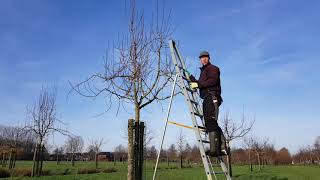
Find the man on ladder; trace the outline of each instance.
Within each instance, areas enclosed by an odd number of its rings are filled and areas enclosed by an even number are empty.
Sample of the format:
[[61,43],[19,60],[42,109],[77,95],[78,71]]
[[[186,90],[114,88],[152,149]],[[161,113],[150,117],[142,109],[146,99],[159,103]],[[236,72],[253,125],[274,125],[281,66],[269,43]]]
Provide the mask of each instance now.
[[221,97],[220,72],[218,67],[210,63],[210,54],[206,51],[200,52],[199,58],[203,67],[200,68],[201,72],[200,76],[198,81],[193,75],[190,75],[190,79],[191,83],[190,84],[191,88],[195,89],[199,88],[200,92],[200,96],[203,100],[203,113],[206,129],[209,135],[210,146],[210,150],[206,153],[211,156],[216,157],[228,154],[228,147],[226,147],[226,143],[225,138],[221,129],[218,125],[218,121],[219,107],[223,101]]

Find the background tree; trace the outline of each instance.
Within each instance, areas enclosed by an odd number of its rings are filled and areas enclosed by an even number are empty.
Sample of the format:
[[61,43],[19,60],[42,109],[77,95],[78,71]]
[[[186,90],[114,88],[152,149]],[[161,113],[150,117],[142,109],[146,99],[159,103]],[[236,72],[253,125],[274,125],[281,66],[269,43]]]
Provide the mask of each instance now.
[[268,140],[269,142],[268,138],[260,139],[251,137],[251,148],[255,153],[257,157],[259,170],[261,170],[262,161],[262,157],[265,151],[265,148],[268,144]]
[[192,161],[192,156],[194,156],[192,153],[192,149],[189,143],[186,143],[184,153],[186,159],[189,165],[190,163],[191,159]]
[[186,142],[185,137],[182,132],[182,130],[180,130],[180,132],[177,138],[177,145],[180,163],[178,164],[180,164],[180,168],[183,168],[183,154],[185,150],[185,146]]
[[147,148],[147,152],[146,155],[147,153],[147,158],[151,160],[155,160],[157,157],[158,152],[155,146],[151,146],[150,148]]
[[223,119],[222,125],[222,129],[224,133],[226,140],[227,148],[228,148],[230,153],[227,155],[228,169],[230,176],[232,176],[232,168],[230,144],[232,141],[243,137],[250,132],[254,124],[254,120],[248,120],[243,111],[242,116],[240,122],[238,122],[238,123],[229,117],[229,112],[226,112]]
[[253,138],[249,137],[251,138],[245,138],[244,140],[244,144],[245,148],[248,153],[248,159],[250,167],[250,172],[254,171],[253,170],[252,163],[252,159],[253,143],[254,143]]
[[3,127],[1,131],[1,135],[3,140],[3,144],[6,148],[7,146],[8,164],[8,168],[11,169],[15,168],[15,165],[17,157],[17,153],[18,147],[22,147],[23,139],[24,141],[24,136],[27,135],[27,132],[22,128],[18,126],[14,127]]
[[275,162],[276,165],[287,165],[291,164],[292,160],[291,156],[288,149],[284,147],[282,148],[276,153]]
[[66,139],[65,148],[66,152],[71,154],[71,158],[72,166],[76,165],[75,164],[75,154],[77,153],[81,153],[83,149],[84,145],[84,142],[81,136],[69,136],[67,140]]
[[31,122],[25,126],[25,129],[30,132],[34,135],[37,141],[34,152],[33,160],[32,173],[31,175],[34,176],[35,175],[40,176],[42,171],[42,166],[45,148],[45,141],[48,136],[56,132],[66,135],[68,135],[68,132],[58,126],[62,121],[57,118],[56,97],[56,92],[55,90],[51,92],[46,88],[42,88],[38,100],[30,110],[28,107],[28,111],[31,117]]
[[168,163],[168,167],[169,166],[169,162],[174,161],[176,160],[177,154],[177,150],[175,145],[173,144],[171,144],[168,149],[167,152],[168,161],[167,159]]
[[127,150],[124,146],[120,144],[121,145],[116,146],[114,152],[114,165],[118,159],[118,161],[122,161],[124,164],[124,162],[126,158]]
[[320,164],[320,136],[318,136],[315,141],[314,146],[314,153],[318,163],[319,166]]
[[56,160],[56,164],[59,165],[61,160],[61,156],[63,155],[64,151],[64,147],[60,146],[62,147],[57,147],[53,150],[53,154],[55,154]]
[[105,145],[104,139],[102,138],[98,138],[96,139],[92,139],[90,142],[89,148],[88,151],[93,151],[94,153],[95,167],[97,170],[98,166],[98,160],[99,162],[98,156],[101,151],[101,148],[104,143]]

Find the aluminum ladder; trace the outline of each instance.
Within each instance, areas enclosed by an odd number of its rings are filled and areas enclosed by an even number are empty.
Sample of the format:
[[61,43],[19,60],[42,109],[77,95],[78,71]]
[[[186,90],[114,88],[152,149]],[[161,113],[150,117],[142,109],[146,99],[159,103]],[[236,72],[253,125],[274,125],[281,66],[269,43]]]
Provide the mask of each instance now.
[[[222,172],[215,172],[212,165],[210,157],[205,153],[205,144],[210,143],[208,140],[208,135],[205,128],[201,106],[199,104],[199,97],[198,93],[191,88],[189,84],[190,82],[185,63],[178,49],[177,49],[175,41],[171,40],[170,39],[169,43],[172,60],[175,67],[176,73],[170,99],[166,120],[166,124],[165,124],[159,152],[161,151],[166,130],[172,102],[173,97],[176,83],[178,84],[182,91],[188,106],[193,125],[192,130],[193,128],[196,138],[198,147],[200,151],[201,157],[206,175],[207,180],[213,180],[213,177],[217,180],[217,174],[221,174],[225,176],[227,180],[231,180],[229,173],[228,175],[228,170],[224,162],[222,157],[217,157],[216,160],[221,165]],[[158,163],[159,161],[160,153],[158,155],[154,172],[153,180],[155,180]]]

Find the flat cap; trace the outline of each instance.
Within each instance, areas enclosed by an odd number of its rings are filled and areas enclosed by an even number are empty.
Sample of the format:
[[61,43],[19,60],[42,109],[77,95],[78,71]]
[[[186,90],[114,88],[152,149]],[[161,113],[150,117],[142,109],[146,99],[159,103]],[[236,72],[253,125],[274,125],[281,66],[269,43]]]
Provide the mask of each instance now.
[[202,51],[199,56],[199,58],[203,57],[204,56],[210,57],[209,53],[206,51]]

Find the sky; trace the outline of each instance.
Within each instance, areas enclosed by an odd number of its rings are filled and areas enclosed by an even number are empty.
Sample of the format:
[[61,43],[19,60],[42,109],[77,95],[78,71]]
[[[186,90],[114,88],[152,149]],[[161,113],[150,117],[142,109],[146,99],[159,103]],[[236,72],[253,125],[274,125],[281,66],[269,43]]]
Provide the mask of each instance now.
[[[320,53],[320,24],[319,1],[274,0],[208,1],[166,1],[160,3],[168,13],[171,9],[171,22],[175,29],[172,38],[178,42],[180,51],[185,58],[189,69],[193,74],[198,75],[200,65],[198,57],[199,52],[206,50],[210,52],[213,64],[219,66],[221,73],[223,103],[220,118],[225,112],[229,112],[232,119],[239,122],[243,110],[249,119],[255,118],[255,124],[251,135],[258,137],[267,137],[278,149],[284,146],[293,152],[306,145],[312,145],[316,137],[320,135],[320,111],[319,83]],[[95,98],[86,98],[74,93],[68,96],[70,89],[69,82],[77,83],[94,73],[103,71],[103,58],[109,43],[117,39],[119,33],[127,33],[128,17],[126,10],[129,1],[121,0],[108,1],[96,0],[69,1],[57,0],[0,0],[0,124],[12,126],[22,123],[28,119],[26,108],[32,106],[36,100],[42,87],[56,86],[58,96],[57,101],[58,117],[66,123],[66,127],[73,133],[82,136],[86,142],[94,138],[104,138],[106,142],[103,149],[110,152],[117,144],[126,144],[125,133],[127,119],[134,117],[133,109],[122,110],[118,115],[115,108],[103,114],[106,109],[108,101],[102,96]],[[142,117],[154,136],[153,144],[158,146],[164,122],[168,100],[161,104],[153,104],[142,112]],[[171,119],[185,124],[192,124],[183,97],[174,97]],[[175,142],[180,131],[185,135],[188,142],[193,145],[195,139],[192,131],[169,125],[165,141],[165,146]],[[137,0],[137,8],[149,17],[154,11],[157,1]],[[65,139],[62,135],[56,135],[48,141],[55,145],[62,145]],[[241,147],[241,140],[232,144]]]

